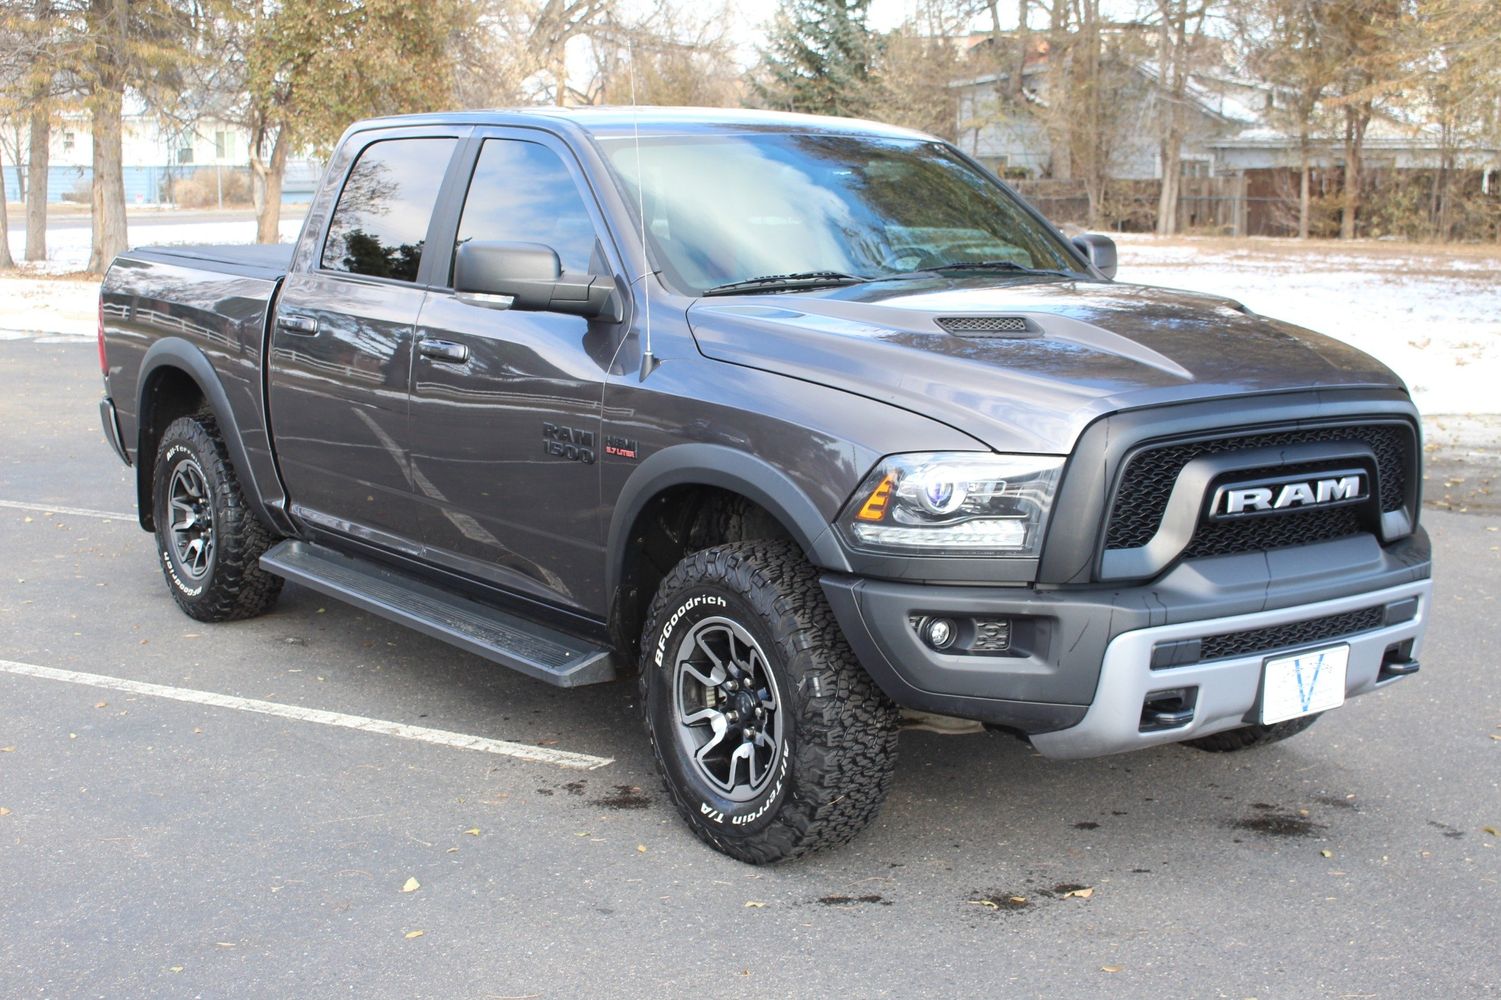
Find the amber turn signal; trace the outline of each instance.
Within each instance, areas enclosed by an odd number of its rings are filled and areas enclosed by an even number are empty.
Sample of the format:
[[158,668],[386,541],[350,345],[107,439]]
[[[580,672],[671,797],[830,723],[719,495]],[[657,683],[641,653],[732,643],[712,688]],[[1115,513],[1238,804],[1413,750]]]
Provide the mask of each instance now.
[[884,518],[891,498],[891,494],[895,484],[892,475],[888,474],[882,480],[860,508],[856,516],[858,520],[870,522],[879,522]]

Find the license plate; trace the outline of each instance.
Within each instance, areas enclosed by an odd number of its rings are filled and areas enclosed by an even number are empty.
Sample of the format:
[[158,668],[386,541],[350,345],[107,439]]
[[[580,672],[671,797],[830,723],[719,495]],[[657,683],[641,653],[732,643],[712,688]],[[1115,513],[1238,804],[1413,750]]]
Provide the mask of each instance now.
[[1344,704],[1349,645],[1342,644],[1286,657],[1271,659],[1265,663],[1261,717],[1262,724],[1272,724],[1332,709]]

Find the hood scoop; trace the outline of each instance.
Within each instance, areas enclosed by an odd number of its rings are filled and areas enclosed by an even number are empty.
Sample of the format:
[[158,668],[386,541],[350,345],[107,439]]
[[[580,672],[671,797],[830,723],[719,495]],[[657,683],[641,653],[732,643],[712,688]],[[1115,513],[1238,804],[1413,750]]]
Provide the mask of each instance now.
[[963,337],[976,338],[1020,338],[1039,337],[1043,335],[1042,329],[1024,317],[1015,315],[991,315],[987,316],[941,316],[935,318],[935,322],[948,333]]

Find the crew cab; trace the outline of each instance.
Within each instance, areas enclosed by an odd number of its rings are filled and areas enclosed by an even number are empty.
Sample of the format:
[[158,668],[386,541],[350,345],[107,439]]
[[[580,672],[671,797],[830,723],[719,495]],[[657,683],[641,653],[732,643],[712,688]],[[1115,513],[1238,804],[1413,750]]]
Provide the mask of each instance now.
[[1211,751],[1241,750],[1302,732],[1322,713],[1414,673],[1430,600],[1430,546],[1420,522],[1420,423],[1401,379],[1359,350],[1219,297],[1116,282],[1114,244],[1100,235],[1067,238],[991,174],[943,140],[875,123],[750,111],[586,108],[438,114],[359,122],[338,143],[295,246],[141,247],[115,260],[101,290],[102,424],[115,451],[135,468],[141,526],[154,534],[166,585],[187,615],[214,622],[266,612],[285,580],[334,596],[545,682],[570,687],[637,675],[645,726],[672,801],[703,841],[749,863],[773,862],[848,840],[876,816],[892,778],[899,729],[906,722],[1013,732],[1048,757],[1081,758],[1180,742]]

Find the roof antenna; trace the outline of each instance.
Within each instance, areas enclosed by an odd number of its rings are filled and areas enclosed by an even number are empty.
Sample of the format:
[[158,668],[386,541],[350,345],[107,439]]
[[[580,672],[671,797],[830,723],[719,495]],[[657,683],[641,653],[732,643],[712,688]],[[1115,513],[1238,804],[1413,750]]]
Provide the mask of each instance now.
[[644,175],[642,171],[640,150],[639,111],[637,103],[633,42],[627,41],[629,78],[635,149],[639,223],[641,227],[641,260],[646,270],[640,278],[642,288],[644,321],[643,352],[639,381],[644,381],[661,363],[653,353],[651,331],[650,280],[655,272],[651,270],[648,254],[647,230],[648,224],[644,209]]

